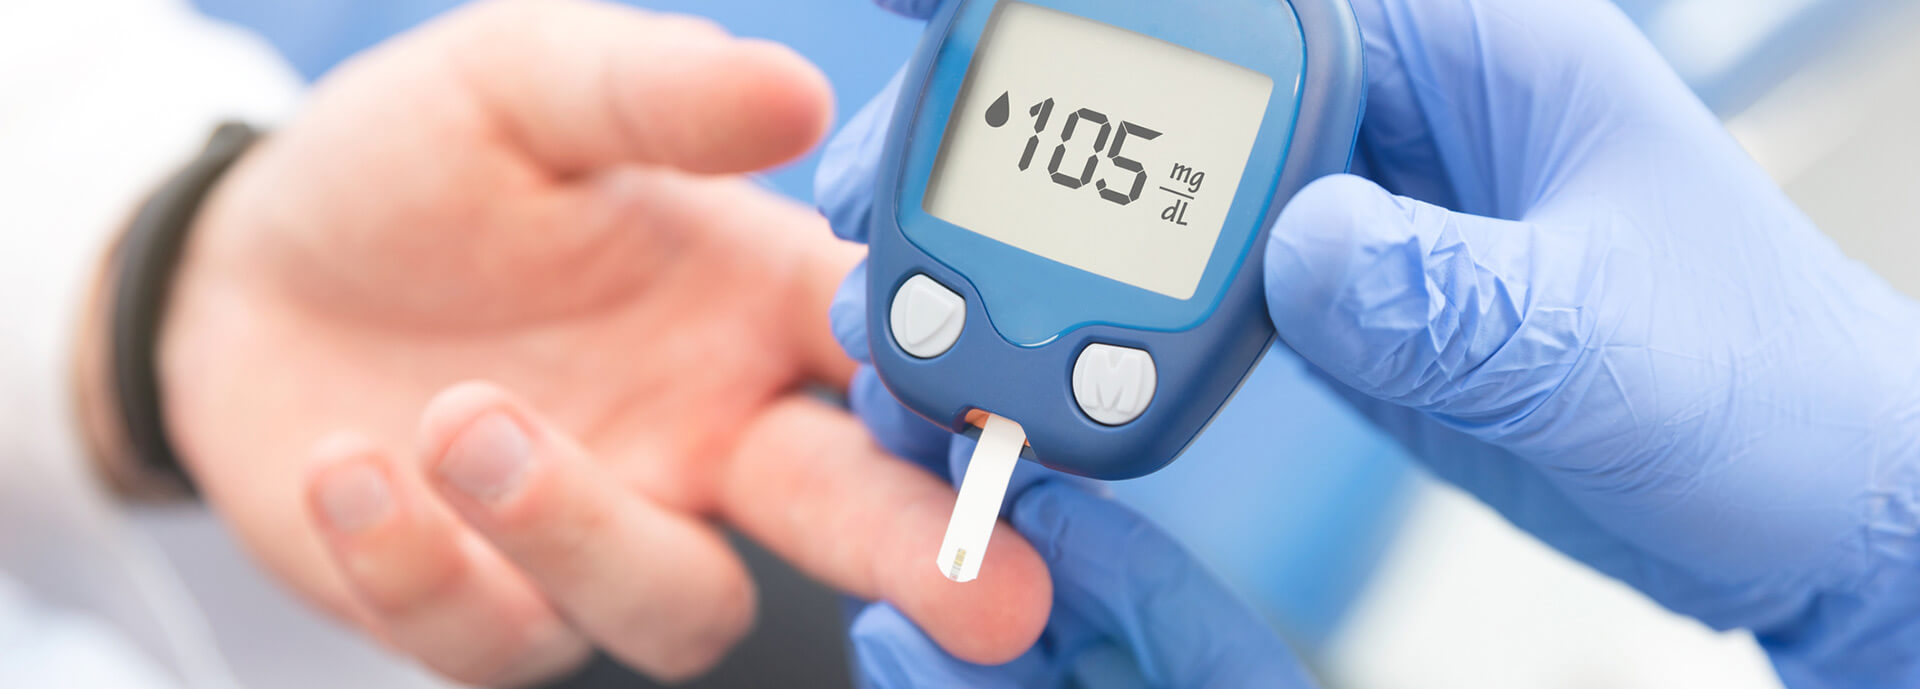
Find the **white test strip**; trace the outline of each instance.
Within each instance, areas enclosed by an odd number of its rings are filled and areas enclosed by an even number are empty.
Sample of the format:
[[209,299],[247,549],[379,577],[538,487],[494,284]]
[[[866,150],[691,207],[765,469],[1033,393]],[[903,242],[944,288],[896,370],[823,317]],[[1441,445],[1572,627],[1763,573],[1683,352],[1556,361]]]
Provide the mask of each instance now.
[[989,414],[965,475],[936,563],[942,573],[952,581],[964,583],[977,578],[1011,478],[1026,443],[1024,428],[1016,422]]

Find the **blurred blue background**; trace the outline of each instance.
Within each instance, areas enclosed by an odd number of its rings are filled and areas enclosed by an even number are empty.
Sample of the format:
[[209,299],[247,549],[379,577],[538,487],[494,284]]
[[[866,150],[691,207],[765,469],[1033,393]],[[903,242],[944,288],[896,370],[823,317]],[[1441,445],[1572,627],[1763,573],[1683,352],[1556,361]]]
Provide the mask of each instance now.
[[[1307,377],[1297,359],[1275,352],[1243,394],[1184,460],[1156,476],[1117,486],[1116,491],[1189,544],[1266,611],[1296,641],[1311,649],[1331,638],[1404,519],[1416,477],[1400,454]],[[1750,107],[1782,78],[1829,49],[1885,0],[1618,0],[1712,107],[1727,117]],[[738,34],[782,41],[820,65],[834,82],[843,121],[888,79],[918,40],[918,24],[878,11],[866,0],[629,0],[649,9],[700,14],[718,20]],[[253,29],[267,38],[309,79],[318,78],[345,57],[459,4],[458,0],[194,0],[203,11]],[[770,175],[774,187],[800,200],[811,199],[812,158]]]
[[1814,59],[1831,52],[1860,23],[1910,0],[1615,0],[1637,22],[1702,98],[1724,117],[1746,110],[1784,77]]

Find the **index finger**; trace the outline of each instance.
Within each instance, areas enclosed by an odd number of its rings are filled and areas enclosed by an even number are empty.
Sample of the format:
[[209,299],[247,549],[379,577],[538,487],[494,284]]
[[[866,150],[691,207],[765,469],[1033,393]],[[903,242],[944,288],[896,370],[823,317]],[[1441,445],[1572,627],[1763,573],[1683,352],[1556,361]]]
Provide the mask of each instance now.
[[558,174],[570,174],[621,163],[661,164],[695,173],[716,174],[755,171],[798,157],[820,140],[831,120],[831,95],[823,74],[796,53],[772,42],[732,38],[709,20],[584,1],[496,0],[457,13],[437,29],[454,75],[474,96],[482,112],[503,138]]
[[953,655],[973,663],[1002,664],[1022,655],[1040,636],[1052,606],[1052,584],[1040,555],[1004,521],[995,530],[980,578],[962,585],[947,580],[932,564],[957,495],[944,481],[925,470],[887,455],[851,415],[818,402],[798,397],[777,403],[748,430],[724,474],[720,507],[728,520],[802,570],[858,597],[890,601]]

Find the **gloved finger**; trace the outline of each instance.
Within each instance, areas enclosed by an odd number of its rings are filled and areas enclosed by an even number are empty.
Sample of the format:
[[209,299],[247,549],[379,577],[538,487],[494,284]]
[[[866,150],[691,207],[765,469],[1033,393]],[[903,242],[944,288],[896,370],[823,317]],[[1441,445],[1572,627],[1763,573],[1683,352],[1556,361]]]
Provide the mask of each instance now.
[[868,262],[863,260],[842,280],[829,308],[829,318],[834,336],[847,356],[862,364],[870,364],[872,360],[869,338],[867,303],[867,292]]
[[[1544,190],[1566,179],[1568,162],[1547,154],[1546,140],[1618,137],[1621,132],[1562,131],[1566,123],[1590,121],[1567,111],[1585,108],[1630,109],[1670,100],[1666,95],[1648,98],[1648,92],[1684,92],[1685,86],[1649,45],[1624,46],[1620,42],[1646,40],[1616,3],[1497,0],[1430,2],[1402,0],[1353,0],[1352,5],[1364,38],[1368,104],[1355,153],[1370,178],[1395,193],[1464,212],[1506,219],[1521,219]],[[1583,151],[1608,147],[1578,144],[1560,150]]]
[[1071,610],[1127,649],[1152,685],[1167,687],[1309,687],[1313,684],[1297,660],[1261,618],[1191,555],[1161,531],[1114,501],[1100,498],[1062,482],[1042,482],[1018,497],[1011,518],[1016,528],[1032,540],[1052,569],[1059,608]]
[[1316,181],[1292,200],[1276,223],[1267,249],[1266,276],[1268,306],[1279,336],[1300,355],[1335,380],[1367,396],[1427,413],[1444,424],[1490,442],[1523,442],[1530,413],[1546,404],[1578,363],[1595,321],[1587,286],[1608,251],[1604,231],[1511,222],[1466,215],[1392,195],[1367,180],[1343,175]]
[[892,118],[905,75],[904,69],[896,74],[886,87],[855,114],[824,148],[815,176],[815,196],[821,211],[838,237],[852,241],[867,242],[870,235],[873,200]]
[[889,604],[878,603],[869,606],[855,618],[850,631],[858,674],[874,689],[918,689],[926,687],[965,687],[981,689],[1013,689],[1059,686],[1058,672],[1048,667],[1039,649],[1031,650],[1008,664],[989,666],[962,661],[945,652],[896,608]]
[[663,507],[627,489],[609,475],[573,439],[495,387],[467,383],[447,390],[429,405],[419,434],[434,488],[486,541],[521,569],[571,622],[613,656],[661,681],[683,680],[711,668],[750,628],[755,610],[753,585],[744,566],[719,533],[705,522]]
[[938,9],[942,0],[876,0],[877,4],[883,8],[909,18],[922,19],[927,19]]
[[1688,574],[1660,561],[1637,556],[1635,550],[1591,521],[1593,503],[1612,495],[1572,495],[1550,472],[1590,472],[1594,459],[1552,451],[1574,431],[1553,424],[1592,423],[1593,415],[1566,411],[1582,400],[1562,386],[1580,363],[1598,310],[1584,289],[1606,265],[1596,264],[1624,246],[1608,240],[1606,227],[1571,229],[1458,214],[1388,194],[1364,180],[1344,176],[1315,183],[1284,210],[1268,250],[1268,305],[1282,338],[1363,415],[1410,450],[1440,478],[1471,492],[1518,526],[1600,570],[1637,582],[1685,581]]
[[[946,450],[953,437],[948,431],[922,419],[901,405],[884,386],[869,365],[855,375],[848,394],[850,406],[887,450],[935,473],[943,473],[946,468]],[[829,311],[833,334],[848,356],[864,364],[871,364],[867,293],[868,263],[864,260],[842,280]],[[857,189],[831,189],[833,182],[822,181],[822,194],[831,196],[823,206],[823,212],[833,213],[835,209],[857,204],[862,210],[835,224],[838,229],[853,223],[864,229],[872,197],[871,178],[867,178],[866,187]],[[828,179],[832,164],[822,164],[822,180]],[[852,159],[842,159],[841,164],[865,164]],[[855,155],[842,151],[837,154],[831,151],[828,155]],[[890,98],[884,94],[878,103]]]
[[850,407],[880,445],[890,453],[945,479],[948,475],[948,453],[957,436],[944,428],[935,425],[904,407],[886,388],[872,367],[863,367],[855,376],[849,394]]
[[554,172],[564,175],[620,163],[650,163],[701,173],[745,172],[766,168],[801,155],[819,141],[831,121],[831,94],[823,74],[792,50],[767,41],[735,39],[711,21],[686,16],[650,13],[606,2],[483,2],[431,26],[424,40],[445,42],[426,54],[450,60],[458,84],[470,90],[483,122]]
[[[1355,0],[1351,3],[1361,30],[1365,54],[1367,89],[1366,111],[1355,148],[1353,172],[1374,180],[1396,193],[1455,208],[1462,207],[1453,188],[1447,184],[1440,149],[1407,60],[1423,74],[1430,70],[1418,43],[1423,32],[1414,32],[1407,15],[1422,10],[1397,0]],[[1470,3],[1449,3],[1441,13],[1471,14]],[[1441,118],[1451,117],[1452,109],[1434,114]]]
[[897,460],[875,444],[861,423],[843,410],[798,396],[777,403],[745,430],[722,475],[720,509],[727,519],[805,572],[854,596],[892,602],[957,657],[974,662],[1005,663],[1027,650],[1044,628],[1053,596],[1044,564],[1024,539],[1003,523],[996,528],[980,579],[960,586],[946,579],[934,563],[956,496],[945,480]]
[[1385,433],[1399,441],[1439,479],[1461,488],[1494,509],[1515,526],[1597,570],[1621,580],[1636,582],[1666,605],[1690,599],[1683,595],[1662,599],[1677,592],[1698,593],[1689,583],[1696,575],[1666,559],[1646,557],[1640,548],[1595,522],[1589,505],[1571,500],[1563,483],[1556,483],[1548,472],[1555,471],[1500,447],[1486,443],[1465,432],[1437,424],[1424,413],[1369,397],[1332,380],[1331,388]]
[[1109,643],[1100,643],[1076,654],[1071,665],[1071,673],[1076,687],[1099,687],[1103,689],[1154,689],[1154,685],[1142,673],[1139,662],[1122,647]]
[[477,686],[519,686],[561,674],[587,659],[589,646],[511,566],[481,544],[433,497],[417,472],[398,463],[392,454],[353,434],[340,434],[319,442],[313,453],[319,466],[307,483],[307,509],[357,604],[351,613],[361,625],[398,650],[448,678]]

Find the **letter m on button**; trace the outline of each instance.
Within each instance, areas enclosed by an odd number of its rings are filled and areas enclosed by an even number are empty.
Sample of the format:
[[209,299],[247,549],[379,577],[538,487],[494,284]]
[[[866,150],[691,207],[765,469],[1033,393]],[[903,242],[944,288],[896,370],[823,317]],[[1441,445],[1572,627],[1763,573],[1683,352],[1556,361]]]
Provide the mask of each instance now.
[[1075,397],[1084,411],[1095,420],[1108,425],[1122,425],[1138,417],[1152,400],[1156,385],[1156,374],[1151,356],[1140,350],[1096,344],[1089,346],[1076,363],[1074,386]]

